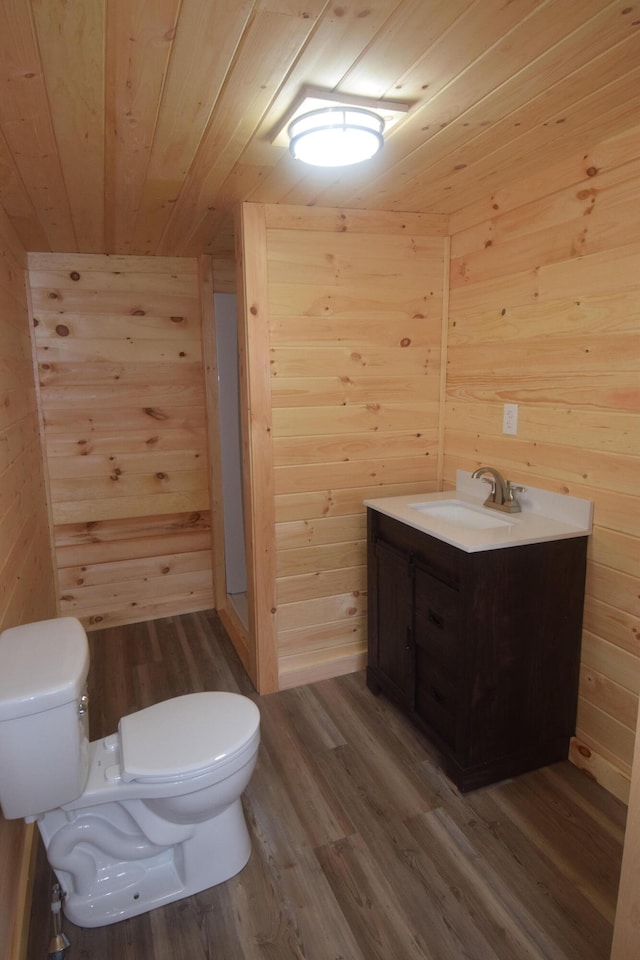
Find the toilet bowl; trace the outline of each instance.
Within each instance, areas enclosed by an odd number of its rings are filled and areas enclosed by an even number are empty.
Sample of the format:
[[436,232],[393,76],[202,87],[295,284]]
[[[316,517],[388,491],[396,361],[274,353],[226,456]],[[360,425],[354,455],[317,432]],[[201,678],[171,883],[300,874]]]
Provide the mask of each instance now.
[[228,880],[243,868],[250,857],[251,845],[240,796],[248,784],[256,762],[259,743],[259,711],[251,699],[228,692],[197,692],[165,701],[121,718],[117,733],[89,743],[86,686],[89,662],[86,634],[76,618],[61,618],[8,629],[0,635],[0,803],[5,817],[37,821],[49,861],[65,894],[64,912],[78,926],[100,926],[130,917]]

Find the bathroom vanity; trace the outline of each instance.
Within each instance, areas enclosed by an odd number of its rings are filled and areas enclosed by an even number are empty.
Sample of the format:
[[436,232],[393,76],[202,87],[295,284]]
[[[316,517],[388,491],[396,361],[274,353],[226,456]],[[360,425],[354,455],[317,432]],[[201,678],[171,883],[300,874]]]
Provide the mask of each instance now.
[[445,771],[461,791],[473,789],[568,757],[569,739],[575,731],[587,540],[591,527],[591,503],[548,493],[528,488],[522,499],[522,514],[505,518],[482,506],[485,489],[461,473],[455,493],[365,501],[368,508],[369,688],[392,699],[422,727],[441,752]]

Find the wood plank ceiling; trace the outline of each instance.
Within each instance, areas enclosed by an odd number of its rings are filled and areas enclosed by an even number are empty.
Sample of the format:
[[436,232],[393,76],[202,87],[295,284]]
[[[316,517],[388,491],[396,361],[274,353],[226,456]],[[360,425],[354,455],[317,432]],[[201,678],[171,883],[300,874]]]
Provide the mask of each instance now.
[[[640,104],[640,3],[628,0],[243,0],[3,0],[0,10],[0,200],[28,251],[233,256],[233,209],[240,200],[424,212],[451,213],[508,185],[585,145],[624,129],[636,121]],[[285,147],[272,144],[272,134],[301,90],[307,84],[348,94],[404,101],[411,109],[391,132],[380,156],[358,167],[318,171],[292,160]]]

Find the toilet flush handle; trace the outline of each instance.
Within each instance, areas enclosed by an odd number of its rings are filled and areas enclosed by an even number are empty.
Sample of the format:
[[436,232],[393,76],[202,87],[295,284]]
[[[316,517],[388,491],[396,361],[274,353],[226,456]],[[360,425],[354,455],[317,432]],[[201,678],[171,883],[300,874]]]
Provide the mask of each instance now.
[[80,697],[78,708],[78,716],[83,717],[87,714],[89,705],[89,697],[85,694]]

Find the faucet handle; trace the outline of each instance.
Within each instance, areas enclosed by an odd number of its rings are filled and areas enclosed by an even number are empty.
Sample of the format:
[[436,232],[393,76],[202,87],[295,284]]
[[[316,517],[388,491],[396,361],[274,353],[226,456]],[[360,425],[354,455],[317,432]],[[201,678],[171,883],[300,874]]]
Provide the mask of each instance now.
[[514,484],[510,481],[507,481],[506,486],[507,497],[508,501],[516,502],[515,494],[525,492],[526,488],[520,485]]

